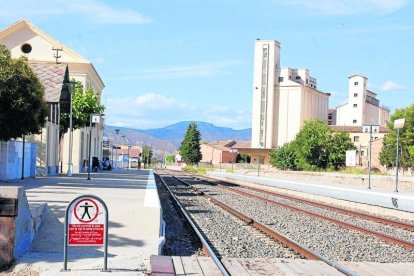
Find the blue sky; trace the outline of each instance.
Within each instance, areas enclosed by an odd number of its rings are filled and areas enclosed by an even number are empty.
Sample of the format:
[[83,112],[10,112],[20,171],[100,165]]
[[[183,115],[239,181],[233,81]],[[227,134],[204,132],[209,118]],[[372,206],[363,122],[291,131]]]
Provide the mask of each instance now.
[[8,1],[0,0],[0,25],[1,29],[21,19],[27,19],[46,32],[90,60],[98,70],[106,86],[103,93],[102,102],[107,105],[107,124],[141,129],[161,127],[183,120],[199,120],[237,129],[251,127],[251,110],[254,42],[256,38],[278,40],[281,44],[281,67],[306,68],[318,79],[318,90],[331,93],[330,107],[334,107],[346,101],[348,76],[359,73],[369,78],[369,89],[377,93],[382,104],[394,109],[407,106],[414,102],[413,76],[414,52],[414,13],[413,2],[406,0],[217,0],[171,0],[99,1],[95,0],[51,1]]

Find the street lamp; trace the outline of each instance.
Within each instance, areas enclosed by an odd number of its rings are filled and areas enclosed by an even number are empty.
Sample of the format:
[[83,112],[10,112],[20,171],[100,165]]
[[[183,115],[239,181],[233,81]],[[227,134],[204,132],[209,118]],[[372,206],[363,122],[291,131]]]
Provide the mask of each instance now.
[[115,148],[116,150],[115,159],[116,157],[115,162],[115,169],[118,169],[118,144],[119,142],[118,135],[120,131],[120,129],[115,129],[116,135],[117,135],[116,144],[116,148]]
[[397,138],[396,163],[396,183],[395,192],[398,192],[398,169],[399,151],[399,141],[400,129],[404,127],[405,122],[405,118],[401,119],[398,119],[394,121],[394,129],[397,129]]
[[101,114],[92,114],[91,112],[90,117],[90,125],[89,142],[89,147],[88,164],[89,164],[88,169],[88,176],[87,180],[91,180],[90,175],[92,167],[91,153],[92,135],[92,123],[97,124],[101,123],[100,122]]
[[121,148],[121,170],[124,166],[123,165],[123,158],[124,158],[123,154],[123,150],[124,140],[126,136],[124,135],[121,136],[122,141]]
[[237,151],[233,148],[230,148],[230,152],[232,155],[232,173],[234,173],[233,164],[235,162],[234,155],[234,153]]

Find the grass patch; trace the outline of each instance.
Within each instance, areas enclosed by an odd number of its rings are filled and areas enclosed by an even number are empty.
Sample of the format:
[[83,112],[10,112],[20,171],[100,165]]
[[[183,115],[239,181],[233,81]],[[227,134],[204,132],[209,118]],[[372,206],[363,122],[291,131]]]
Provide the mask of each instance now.
[[212,171],[212,169],[208,168],[206,168],[202,167],[202,168],[190,166],[187,166],[183,168],[183,171],[190,173],[205,174],[206,174],[207,171]]

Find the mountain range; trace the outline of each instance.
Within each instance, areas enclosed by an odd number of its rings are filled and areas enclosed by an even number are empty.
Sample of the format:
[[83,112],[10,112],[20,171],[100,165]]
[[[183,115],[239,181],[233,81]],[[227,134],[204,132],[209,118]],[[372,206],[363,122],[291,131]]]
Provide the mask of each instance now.
[[[120,143],[132,145],[138,145],[142,146],[149,145],[153,148],[154,153],[162,154],[162,153],[167,152],[171,153],[178,149],[184,137],[188,126],[193,121],[182,121],[162,128],[148,129],[137,129],[120,127],[105,125],[104,136],[110,139],[111,143],[119,144]],[[207,122],[195,121],[197,128],[200,132],[202,141],[208,142],[222,140],[230,140],[249,141],[251,138],[251,128],[237,130],[225,127],[219,127]],[[120,130],[118,135],[116,134],[115,129],[119,129]]]

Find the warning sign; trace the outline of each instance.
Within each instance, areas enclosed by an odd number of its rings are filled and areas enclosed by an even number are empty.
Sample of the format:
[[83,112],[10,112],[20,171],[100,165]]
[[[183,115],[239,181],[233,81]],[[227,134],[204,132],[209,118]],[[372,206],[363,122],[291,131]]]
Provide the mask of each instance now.
[[105,241],[105,230],[106,218],[105,209],[99,201],[91,197],[85,196],[86,197],[81,197],[76,200],[69,206],[68,213],[68,245],[80,246],[95,245],[103,245]]

